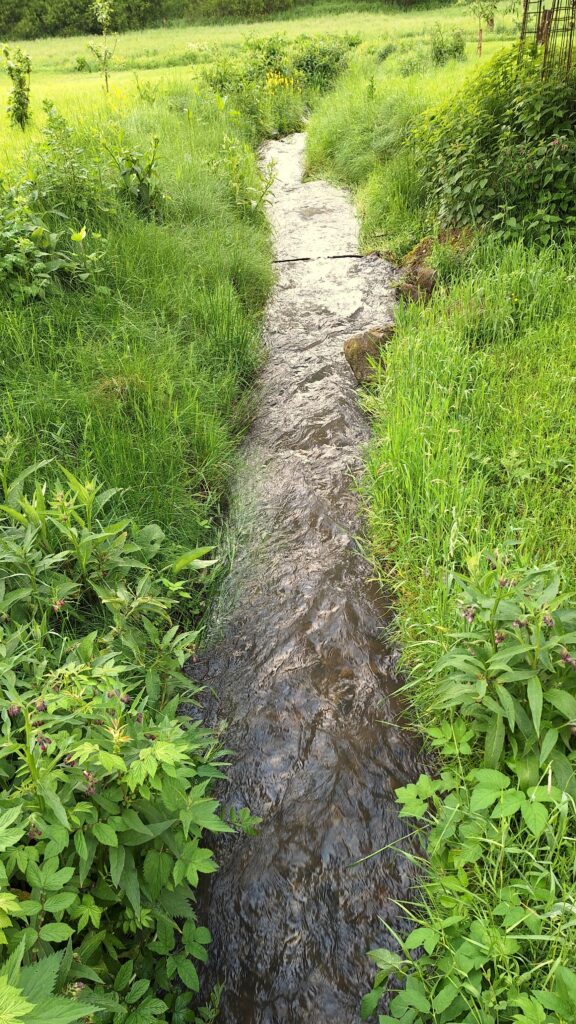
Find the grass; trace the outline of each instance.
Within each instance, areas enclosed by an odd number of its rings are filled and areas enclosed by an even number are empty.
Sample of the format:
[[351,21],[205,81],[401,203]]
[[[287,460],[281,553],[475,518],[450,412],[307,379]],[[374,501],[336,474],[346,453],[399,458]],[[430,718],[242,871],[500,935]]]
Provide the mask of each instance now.
[[173,84],[151,105],[138,100],[126,104],[121,114],[116,99],[94,107],[88,134],[82,117],[77,123],[87,145],[94,152],[103,144],[144,149],[153,135],[160,137],[159,180],[168,197],[163,223],[143,219],[122,205],[107,227],[105,294],[91,289],[54,293],[44,303],[4,303],[0,315],[0,357],[3,366],[0,432],[19,436],[22,461],[51,457],[81,473],[94,473],[109,486],[123,488],[122,504],[142,521],[157,521],[176,539],[194,544],[209,533],[224,501],[234,451],[248,418],[243,396],[260,361],[259,318],[271,281],[270,250],[265,219],[239,206],[222,148],[226,139],[233,139],[243,158],[250,185],[258,185],[254,155],[244,147],[250,129],[234,112],[218,108],[214,98],[204,100],[184,84]]

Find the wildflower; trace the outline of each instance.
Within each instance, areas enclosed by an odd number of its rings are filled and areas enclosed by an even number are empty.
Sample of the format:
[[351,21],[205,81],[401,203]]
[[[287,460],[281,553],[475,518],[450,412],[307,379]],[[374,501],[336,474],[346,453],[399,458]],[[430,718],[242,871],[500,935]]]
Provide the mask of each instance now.
[[121,704],[122,702],[125,706],[129,706],[132,702],[133,698],[128,694],[122,694],[120,698]]
[[47,712],[47,702],[43,699],[39,699],[35,704],[35,709],[40,713]]
[[30,843],[34,842],[42,836],[42,831],[34,824],[32,824],[27,834],[27,837]]
[[11,704],[7,709],[7,713],[10,719],[14,719],[21,713],[21,709],[19,705],[15,704]]
[[512,585],[512,581],[508,579],[504,578],[500,578],[499,580],[499,584],[500,588],[505,589],[503,588],[508,588]]
[[137,724],[142,724],[143,720],[143,716],[142,712],[138,712],[136,716],[136,721],[139,723]]
[[461,612],[462,617],[470,624],[473,622],[476,614],[476,609],[473,607],[464,607]]
[[494,634],[494,639],[496,646],[500,645],[504,642],[505,638],[505,634],[503,632],[499,631]]
[[554,620],[552,616],[548,614],[546,614],[543,618],[543,623],[545,627],[550,629],[554,627]]
[[42,754],[46,751],[48,746],[52,744],[52,740],[47,736],[40,734],[38,734],[36,738],[37,743]]
[[66,602],[62,599],[58,599],[53,603],[52,607],[54,612],[57,613],[64,607],[65,603]]

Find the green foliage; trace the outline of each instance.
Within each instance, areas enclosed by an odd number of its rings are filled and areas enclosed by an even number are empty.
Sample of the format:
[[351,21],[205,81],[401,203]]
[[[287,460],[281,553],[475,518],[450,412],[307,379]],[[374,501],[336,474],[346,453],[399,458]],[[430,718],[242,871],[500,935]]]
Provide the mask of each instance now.
[[450,634],[448,647],[419,685],[428,686],[427,711],[438,724],[426,728],[430,741],[448,763],[438,780],[425,776],[398,791],[402,816],[418,821],[427,859],[422,901],[407,908],[414,929],[399,943],[402,955],[379,949],[371,954],[379,969],[374,989],[363,1003],[364,1018],[371,1017],[394,974],[406,985],[390,1002],[390,1015],[379,1020],[447,1024],[473,1021],[554,1024],[572,1019],[576,1008],[575,943],[572,926],[575,886],[572,866],[576,844],[576,631],[576,610],[554,567],[515,571],[508,560],[497,554],[488,560],[476,556],[469,559],[470,575],[457,578],[458,604],[465,627]]
[[203,70],[203,81],[221,96],[233,98],[234,103],[254,124],[258,139],[301,129],[311,100],[317,93],[327,89],[346,65],[350,49],[359,44],[359,38],[350,36],[317,38],[304,36],[291,40],[277,34],[266,38],[249,40],[233,58],[225,53]]
[[[55,247],[57,253],[103,251],[95,280],[71,281],[65,267],[54,270],[41,302],[20,301],[25,272],[13,276],[13,298],[0,311],[0,349],[3,371],[0,431],[19,435],[23,443],[16,457],[21,470],[29,459],[59,458],[83,475],[96,475],[117,489],[113,500],[116,518],[129,514],[160,523],[167,532],[194,546],[203,542],[208,531],[217,529],[233,463],[233,452],[250,414],[243,396],[260,361],[257,318],[271,281],[268,232],[262,210],[264,189],[253,152],[245,147],[254,132],[250,123],[212,94],[179,87],[159,95],[153,105],[137,101],[126,113],[72,127],[52,110],[40,141],[28,152],[22,173],[30,185],[38,215],[51,233],[63,233]],[[146,140],[156,134],[171,144],[160,143],[158,173],[153,175],[147,216],[133,180],[134,191],[126,198],[117,158],[146,153]],[[226,138],[242,155],[243,179],[233,177],[231,164],[222,157]],[[85,239],[71,241],[85,226]],[[138,173],[149,158],[138,157]]]
[[[7,954],[20,950],[36,972],[52,962],[53,949],[68,943],[67,977],[84,985],[80,996],[93,1004],[101,1021],[158,1021],[177,1014],[182,1021],[194,1021],[188,993],[199,989],[194,960],[204,962],[210,934],[197,923],[192,897],[200,875],[216,870],[212,855],[204,843],[206,832],[230,831],[206,790],[221,771],[221,752],[213,734],[195,720],[184,723],[175,715],[181,693],[189,689],[181,670],[198,636],[181,625],[188,605],[194,606],[191,576],[210,564],[207,548],[185,553],[171,548],[158,526],[139,528],[129,520],[112,522],[107,511],[113,494],[60,468],[62,481],[49,490],[37,479],[34,465],[13,479],[9,469],[15,443],[6,437],[1,477],[3,500],[0,523],[0,591],[2,676],[0,763],[0,885],[0,923]],[[78,1017],[92,1012],[85,1005]]]
[[8,102],[8,114],[12,124],[24,130],[30,119],[30,90],[31,58],[18,47],[12,51],[5,47],[3,51],[6,61],[6,69],[12,84]]
[[431,40],[431,54],[433,63],[437,65],[445,64],[448,60],[452,59],[461,60],[465,59],[465,41],[464,34],[459,29],[453,29],[450,31],[445,30],[440,23],[436,23],[433,30]]
[[[0,36],[18,39],[80,33],[92,33],[99,30],[99,22],[93,5],[83,0],[4,0],[0,12]],[[166,18],[183,17],[189,12],[188,0],[116,0],[109,22],[110,31],[123,31],[161,24]]]
[[429,113],[416,133],[422,175],[426,183],[430,205],[443,224],[460,226],[485,221],[505,238],[532,237],[544,242],[572,227],[576,222],[573,180],[576,161],[575,78],[542,77],[539,59],[527,56],[519,63],[516,51],[512,50],[496,57],[471,80],[456,98]]
[[9,188],[0,187],[0,289],[17,299],[44,298],[50,289],[63,285],[73,286],[92,281],[101,271],[104,254],[99,237],[93,237],[87,242],[86,227],[77,230],[68,222],[59,230],[51,230],[48,211],[45,204],[46,196],[31,182],[25,181]]
[[147,153],[130,150],[125,150],[117,154],[112,153],[120,174],[122,185],[122,194],[139,214],[148,218],[161,219],[164,197],[157,181],[157,154],[160,140],[157,136],[153,138],[151,147]]

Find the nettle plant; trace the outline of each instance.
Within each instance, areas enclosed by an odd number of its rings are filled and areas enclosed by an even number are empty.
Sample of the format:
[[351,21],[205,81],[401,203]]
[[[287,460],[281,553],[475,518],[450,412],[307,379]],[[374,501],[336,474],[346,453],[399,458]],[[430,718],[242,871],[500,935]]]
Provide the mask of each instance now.
[[368,1019],[390,992],[391,977],[404,983],[378,1021],[429,1024],[568,1024],[576,1019],[576,881],[573,867],[576,853],[576,609],[554,566],[515,572],[497,557],[490,565],[478,557],[470,561],[471,577],[458,580],[463,628],[450,636],[450,647],[431,669],[426,680],[433,723],[427,731],[432,747],[442,754],[447,768],[436,778],[425,775],[397,792],[402,816],[417,820],[424,849],[421,899],[405,908],[414,928],[407,938],[395,935],[400,953],[381,948],[370,954],[379,968],[372,992],[363,1001],[363,1015]]
[[[194,606],[193,578],[210,564],[209,549],[174,552],[157,525],[139,528],[128,519],[117,521],[107,512],[115,492],[101,490],[93,480],[81,481],[63,468],[53,488],[37,481],[40,464],[11,479],[9,466],[17,443],[5,437],[0,473],[0,667],[3,683],[0,699],[0,930],[5,955],[21,957],[25,967],[48,971],[54,953],[64,953],[66,991],[75,995],[74,1016],[64,1008],[47,1016],[24,1016],[32,1024],[63,1024],[87,1016],[103,1024],[156,1024],[214,1019],[216,1000],[198,1015],[190,1006],[199,987],[196,965],[206,960],[210,933],[197,920],[193,896],[200,876],[217,869],[206,839],[209,834],[232,831],[208,790],[221,775],[224,755],[217,735],[197,721],[178,717],[177,706],[190,687],[181,670],[197,643],[197,631],[186,627],[186,606]],[[234,826],[250,829],[255,823],[245,811],[232,817]]]
[[24,130],[30,119],[30,78],[32,65],[30,57],[19,48],[11,50],[5,47],[3,52],[6,59],[6,69],[12,84],[8,102],[8,114],[12,124]]

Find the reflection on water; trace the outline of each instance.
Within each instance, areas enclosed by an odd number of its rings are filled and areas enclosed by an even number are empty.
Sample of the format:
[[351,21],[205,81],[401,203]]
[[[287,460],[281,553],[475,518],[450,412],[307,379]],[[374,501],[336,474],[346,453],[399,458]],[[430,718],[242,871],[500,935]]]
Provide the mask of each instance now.
[[323,182],[301,183],[302,135],[268,145],[266,157],[276,160],[278,177],[271,212],[279,259],[301,261],[279,263],[277,286],[268,310],[266,336],[270,357],[263,375],[259,414],[246,443],[236,485],[238,506],[250,508],[249,525],[238,547],[218,638],[195,667],[193,676],[217,692],[218,713],[230,723],[226,744],[236,753],[222,795],[225,805],[248,806],[264,819],[256,838],[221,837],[216,848],[221,868],[205,894],[209,926],[213,934],[209,983],[222,979],[225,985],[221,1019],[226,1024],[347,1024],[358,1021],[358,1003],[372,976],[365,950],[388,941],[379,914],[394,926],[400,918],[394,900],[408,896],[412,869],[393,849],[354,867],[352,862],[401,837],[408,829],[397,817],[393,790],[415,776],[418,751],[412,733],[378,723],[396,717],[394,655],[381,638],[386,615],[353,536],[359,527],[351,477],[359,471],[369,427],[358,406],[353,377],[341,353],[343,338],[364,328],[390,322],[392,310],[391,269],[375,256],[358,259],[357,223],[345,194]]

